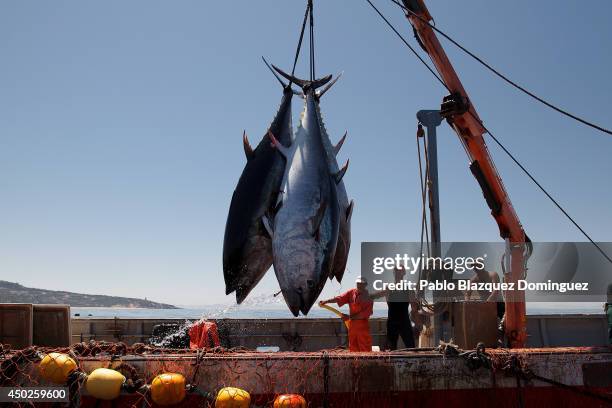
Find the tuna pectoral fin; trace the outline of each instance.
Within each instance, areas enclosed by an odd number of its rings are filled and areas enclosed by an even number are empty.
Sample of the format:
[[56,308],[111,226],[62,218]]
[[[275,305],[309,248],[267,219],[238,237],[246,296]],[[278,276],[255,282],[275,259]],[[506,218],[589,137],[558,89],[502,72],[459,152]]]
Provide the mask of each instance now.
[[332,175],[336,183],[338,185],[344,176],[348,168],[349,162],[348,158],[347,161],[345,165],[336,173]]
[[[283,203],[282,199],[279,199],[276,204],[272,207],[270,208],[269,213],[272,214],[272,217],[275,217],[282,207]],[[279,193],[282,194],[282,191]]]
[[271,141],[272,146],[275,147],[286,159],[289,155],[289,148],[286,147],[279,142],[275,137],[269,129],[267,135]]
[[339,152],[345,141],[347,136],[347,132],[345,130],[345,133],[341,139],[339,141],[334,147],[334,153],[336,156]]
[[272,65],[275,71],[288,80],[298,85],[303,89],[312,89],[314,90],[328,83],[332,78],[331,74],[320,79],[316,79],[312,81],[300,79],[292,75],[286,73],[274,65]]
[[267,215],[263,215],[261,219],[262,224],[270,239],[272,239],[273,235],[273,231],[272,224],[270,220]]
[[327,201],[322,201],[315,215],[311,219],[311,226],[312,236],[316,238],[317,242],[319,240],[320,236],[319,232],[321,224],[324,218],[325,213],[327,206]]
[[247,136],[246,131],[243,131],[243,145],[245,153],[247,160],[249,160],[254,156],[254,152],[250,144]]

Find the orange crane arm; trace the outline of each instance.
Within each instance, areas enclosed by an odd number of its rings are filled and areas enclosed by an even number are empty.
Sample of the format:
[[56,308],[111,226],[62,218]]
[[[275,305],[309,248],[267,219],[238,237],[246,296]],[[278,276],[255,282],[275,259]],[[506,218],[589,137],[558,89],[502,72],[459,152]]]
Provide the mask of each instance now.
[[[470,159],[470,169],[482,189],[484,197],[499,228],[500,236],[510,243],[510,271],[504,276],[505,282],[515,282],[524,278],[526,257],[525,244],[528,240],[489,152],[483,136],[485,132],[475,108],[470,102],[468,95],[437,37],[435,32],[428,24],[432,19],[423,0],[401,0],[408,11],[406,15],[424,49],[428,53],[442,80],[451,93],[443,99],[441,114],[458,135]],[[524,293],[517,291],[505,292],[506,311],[505,328],[511,347],[519,348],[525,346],[526,338],[526,326]]]

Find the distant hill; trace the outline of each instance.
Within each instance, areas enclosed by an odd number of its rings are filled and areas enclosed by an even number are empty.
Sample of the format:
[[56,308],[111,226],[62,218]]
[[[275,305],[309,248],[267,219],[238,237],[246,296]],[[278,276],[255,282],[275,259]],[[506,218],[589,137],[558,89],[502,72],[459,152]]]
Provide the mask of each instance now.
[[73,307],[113,307],[136,308],[161,309],[179,309],[175,306],[151,301],[143,299],[120,297],[114,296],[82,294],[78,293],[31,288],[25,287],[17,283],[0,280],[0,303],[23,303],[46,304],[67,304]]

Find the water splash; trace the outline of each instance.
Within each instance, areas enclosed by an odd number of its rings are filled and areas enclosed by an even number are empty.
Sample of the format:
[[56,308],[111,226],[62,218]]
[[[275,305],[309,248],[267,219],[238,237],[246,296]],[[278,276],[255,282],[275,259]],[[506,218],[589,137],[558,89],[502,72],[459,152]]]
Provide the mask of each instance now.
[[178,326],[176,330],[166,335],[162,338],[151,338],[149,342],[154,345],[162,347],[174,348],[181,347],[189,347],[189,339],[188,334],[190,329],[195,325],[210,320],[217,320],[228,316],[243,308],[250,308],[260,306],[267,306],[277,304],[281,304],[283,300],[282,296],[278,296],[267,294],[260,294],[262,295],[253,296],[246,300],[241,304],[220,305],[219,307],[203,313],[201,317],[196,321],[190,320],[185,320],[182,324]]

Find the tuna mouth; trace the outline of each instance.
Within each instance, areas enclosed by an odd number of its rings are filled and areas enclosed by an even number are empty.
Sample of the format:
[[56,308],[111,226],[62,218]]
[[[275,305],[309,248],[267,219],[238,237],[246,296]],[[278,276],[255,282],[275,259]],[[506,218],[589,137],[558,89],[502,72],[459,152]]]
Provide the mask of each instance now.
[[301,309],[302,309],[302,304],[303,300],[301,294],[296,290],[289,290],[287,291],[283,290],[282,292],[285,299],[286,303],[290,310],[292,314],[296,317],[298,317]]
[[[302,288],[297,288],[299,289],[295,291],[299,293],[300,302],[300,306],[299,308],[303,315],[307,315],[312,306],[314,302],[315,301],[311,301],[311,296],[309,296],[312,292],[312,287],[314,283],[313,281],[309,280],[308,285],[309,288],[306,297]],[[309,299],[304,299],[307,297]]]
[[299,317],[300,311],[306,316],[312,305],[307,299],[307,295],[301,287],[299,287],[289,290],[287,294],[283,293],[285,297],[286,302],[290,310],[295,317]]

